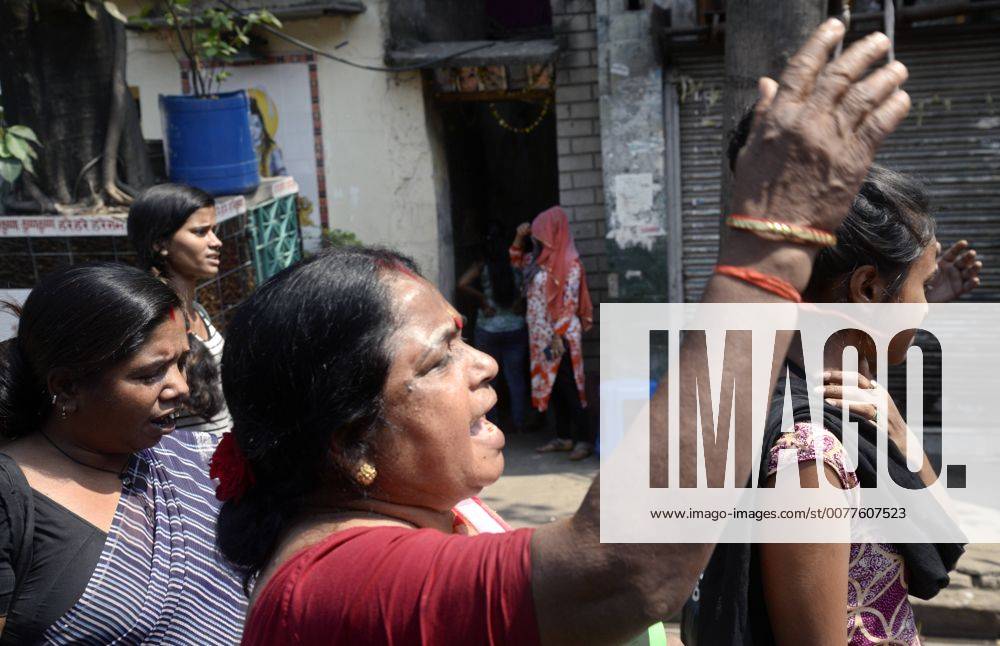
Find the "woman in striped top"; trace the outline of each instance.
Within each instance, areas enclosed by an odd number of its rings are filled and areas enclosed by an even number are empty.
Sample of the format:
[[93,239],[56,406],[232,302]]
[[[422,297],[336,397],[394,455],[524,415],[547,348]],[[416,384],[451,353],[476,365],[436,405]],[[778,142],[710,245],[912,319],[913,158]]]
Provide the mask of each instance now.
[[185,315],[190,324],[192,350],[187,375],[192,392],[177,423],[176,439],[187,443],[208,460],[224,432],[230,429],[231,420],[221,393],[219,370],[224,344],[224,339],[212,324],[206,310],[195,301],[198,283],[215,277],[219,272],[222,242],[214,233],[216,215],[214,198],[200,189],[178,184],[162,184],[150,188],[142,193],[131,206],[128,218],[128,236],[136,252],[139,266],[168,283],[181,298]]
[[43,279],[26,299],[15,338],[0,345],[0,435],[6,440],[0,458],[0,644],[233,644],[240,639],[246,606],[239,578],[218,558],[213,545],[218,504],[202,459],[192,447],[170,436],[188,389],[184,376],[189,344],[179,298],[167,285],[135,267],[110,263],[72,266]]

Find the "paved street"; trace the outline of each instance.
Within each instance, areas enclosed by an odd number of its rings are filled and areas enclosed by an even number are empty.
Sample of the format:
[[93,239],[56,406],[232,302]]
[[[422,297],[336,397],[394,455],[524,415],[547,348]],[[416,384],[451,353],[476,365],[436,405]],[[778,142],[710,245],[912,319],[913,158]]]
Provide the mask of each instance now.
[[568,461],[566,453],[539,454],[534,452],[534,448],[548,441],[552,435],[548,432],[508,435],[505,452],[506,465],[504,474],[498,482],[484,491],[481,498],[514,527],[531,527],[571,515],[580,503],[598,469],[598,460],[595,455],[579,462]]
[[[533,449],[552,437],[549,433],[511,435],[507,439],[505,474],[498,482],[484,491],[481,497],[514,527],[531,527],[571,515],[580,503],[598,469],[598,460],[595,456],[579,462],[569,462],[565,453],[536,454]],[[928,637],[923,640],[924,646],[979,646],[1000,643],[997,639],[961,639],[956,637],[971,634],[988,634],[1000,624],[1000,545],[977,545],[969,548],[952,577],[953,586],[931,601],[917,604],[918,622],[923,633],[953,635],[957,638]],[[676,635],[676,625],[669,628]]]

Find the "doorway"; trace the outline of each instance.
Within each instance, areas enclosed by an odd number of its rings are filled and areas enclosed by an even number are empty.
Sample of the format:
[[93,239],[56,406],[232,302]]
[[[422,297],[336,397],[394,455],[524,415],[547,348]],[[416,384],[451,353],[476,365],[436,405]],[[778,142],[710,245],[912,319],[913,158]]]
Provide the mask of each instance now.
[[[559,203],[559,186],[554,97],[548,95],[529,100],[485,101],[468,100],[442,103],[439,107],[444,131],[444,145],[449,177],[455,277],[459,278],[471,267],[485,259],[487,232],[499,233],[506,246],[512,243],[517,225],[532,220],[539,212]],[[467,338],[474,339],[479,303],[458,289],[455,297],[458,310],[469,319]],[[498,378],[495,383],[499,399],[498,412],[501,425],[509,421],[510,410],[506,379]]]

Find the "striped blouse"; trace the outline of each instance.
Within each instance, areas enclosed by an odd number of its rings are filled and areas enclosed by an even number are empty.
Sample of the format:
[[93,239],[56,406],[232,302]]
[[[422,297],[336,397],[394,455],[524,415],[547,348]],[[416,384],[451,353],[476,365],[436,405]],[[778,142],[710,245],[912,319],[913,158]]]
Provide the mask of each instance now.
[[215,548],[215,528],[219,505],[199,452],[189,433],[175,431],[154,447],[135,454],[123,479],[121,495],[106,543],[86,589],[74,606],[48,629],[42,641],[47,644],[114,644],[233,645],[240,641],[247,604],[240,578]]
[[[230,430],[232,425],[232,419],[224,402],[223,407],[216,415],[208,419],[192,414],[181,415],[176,422],[176,430],[188,432],[192,434],[196,442],[197,448],[207,463],[221,439],[222,434]],[[203,342],[216,363],[220,368],[224,346],[224,338],[213,325],[207,313],[200,304],[195,303],[194,308],[203,321],[208,332],[208,339]]]

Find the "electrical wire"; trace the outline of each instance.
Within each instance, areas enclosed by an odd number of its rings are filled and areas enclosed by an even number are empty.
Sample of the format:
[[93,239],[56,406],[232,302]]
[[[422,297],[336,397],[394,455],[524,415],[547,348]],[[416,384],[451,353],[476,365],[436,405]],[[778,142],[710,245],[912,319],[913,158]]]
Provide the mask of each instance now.
[[[351,67],[364,70],[388,73],[397,73],[432,68],[442,63],[459,56],[491,47],[497,42],[491,42],[474,46],[436,59],[413,65],[394,67],[373,66],[357,63],[322,50],[306,42],[287,34],[267,24],[259,24],[255,26],[279,38],[318,55]],[[224,0],[219,0],[220,4],[232,11],[242,16],[249,13],[233,6]]]

